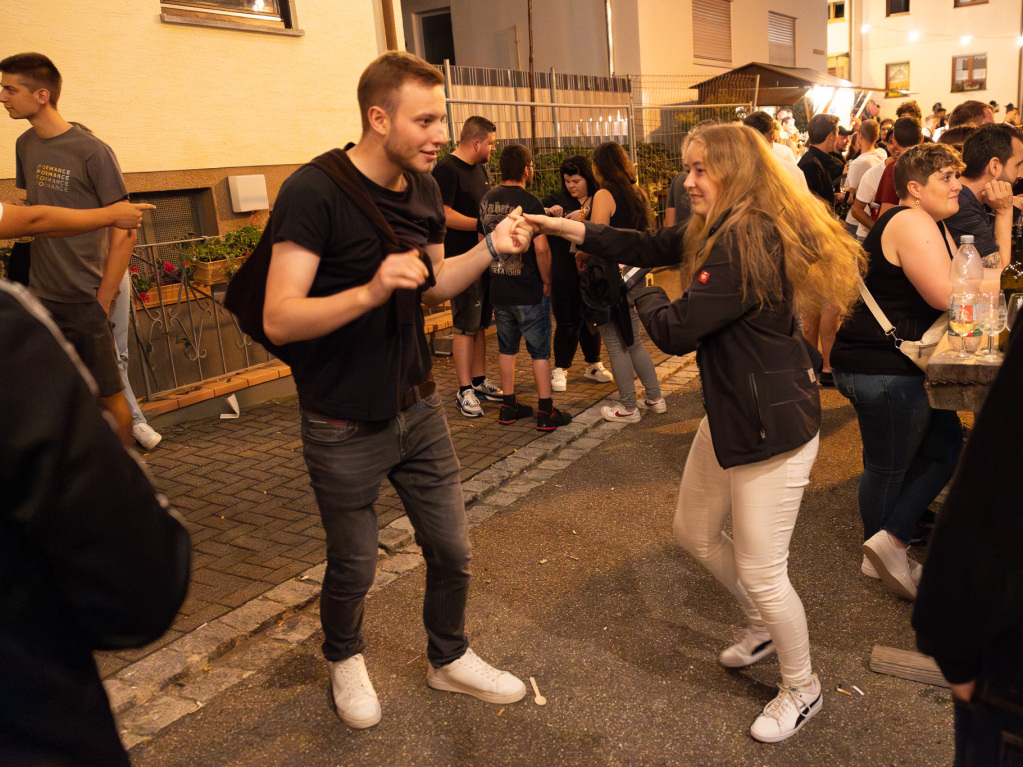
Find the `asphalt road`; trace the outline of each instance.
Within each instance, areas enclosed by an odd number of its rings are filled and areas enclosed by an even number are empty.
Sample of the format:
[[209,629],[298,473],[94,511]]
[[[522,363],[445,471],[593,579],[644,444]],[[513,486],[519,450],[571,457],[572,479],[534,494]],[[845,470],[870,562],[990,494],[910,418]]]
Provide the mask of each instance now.
[[[474,530],[474,575],[467,624],[474,649],[485,659],[524,678],[533,676],[549,703],[538,707],[531,698],[503,707],[428,689],[421,612],[422,567],[370,597],[366,614],[367,664],[383,706],[383,722],[367,731],[350,730],[334,715],[317,635],[131,751],[135,765],[263,765],[316,767],[326,765],[941,765],[952,763],[951,695],[945,690],[870,672],[867,664],[873,644],[913,649],[910,606],[859,574],[861,531],[855,500],[860,457],[854,412],[834,390],[825,390],[821,448],[793,541],[789,574],[807,609],[814,664],[826,691],[823,710],[790,740],[773,746],[752,741],[747,728],[774,693],[779,670],[773,657],[738,673],[721,668],[715,658],[741,627],[741,614],[727,593],[676,545],[670,530],[683,461],[702,414],[699,387],[695,384],[669,398],[669,411],[628,426]],[[835,691],[837,684],[857,685],[866,695],[849,697]]]

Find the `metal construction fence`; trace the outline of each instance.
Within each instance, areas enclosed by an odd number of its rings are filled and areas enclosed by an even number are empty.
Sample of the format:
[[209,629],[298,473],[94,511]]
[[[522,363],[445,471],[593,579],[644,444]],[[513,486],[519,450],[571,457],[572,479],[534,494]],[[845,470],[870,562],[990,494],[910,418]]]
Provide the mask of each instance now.
[[[614,141],[626,148],[637,167],[640,185],[646,190],[659,216],[662,212],[667,186],[682,166],[682,146],[689,131],[703,119],[729,120],[755,110],[758,81],[757,76],[731,75],[718,78],[713,104],[698,104],[697,85],[706,79],[695,76],[586,76],[557,73],[553,70],[535,73],[531,90],[528,71],[443,66],[446,78],[448,118],[453,144],[464,121],[477,113],[496,123],[498,144],[523,143],[533,148],[536,171],[532,192],[542,198],[560,188],[559,166],[565,158],[574,154],[589,155],[600,142]],[[491,179],[499,180],[499,151],[492,155],[490,163]]]

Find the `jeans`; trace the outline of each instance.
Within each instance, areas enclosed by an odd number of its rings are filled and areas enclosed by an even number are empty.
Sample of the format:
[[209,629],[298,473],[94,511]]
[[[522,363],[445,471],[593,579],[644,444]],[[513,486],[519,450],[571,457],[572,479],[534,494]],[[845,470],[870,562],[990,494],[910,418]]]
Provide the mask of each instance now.
[[[809,682],[812,673],[806,617],[802,602],[789,581],[787,568],[790,542],[797,518],[803,493],[819,448],[819,434],[800,448],[754,463],[723,469],[716,458],[708,420],[705,416],[700,424],[684,468],[674,523],[675,537],[738,601],[753,629],[768,630],[776,646],[782,678],[785,685],[803,685]],[[722,530],[730,515],[734,540]]]
[[527,351],[533,360],[549,360],[551,351],[551,322],[550,297],[544,296],[540,303],[531,305],[495,305],[494,310],[497,330],[499,353],[507,355],[518,354],[520,341],[524,337]]
[[599,326],[598,330],[606,348],[611,366],[611,371],[620,396],[621,405],[630,409],[636,407],[636,393],[635,378],[637,373],[644,387],[646,399],[657,399],[661,398],[660,387],[655,368],[651,358],[641,340],[639,318],[633,307],[630,311],[634,340],[631,346],[626,347],[617,327],[612,323]]
[[923,376],[861,374],[832,370],[836,387],[852,404],[857,414],[863,447],[863,470],[859,486],[859,506],[866,540],[882,529],[907,545],[913,537],[917,521],[951,478],[962,446],[962,428],[956,412],[931,408],[926,395]]
[[600,338],[583,319],[583,305],[580,287],[580,276],[573,256],[569,253],[552,252],[551,281],[551,302],[556,323],[553,335],[554,366],[567,370],[572,365],[577,347],[582,351],[585,362],[590,366],[600,361]]
[[128,350],[128,330],[132,295],[130,275],[126,272],[121,282],[118,295],[111,310],[110,315],[119,371],[124,393],[132,418],[133,425],[148,423],[139,406],[130,384],[128,376],[129,355]]
[[428,642],[427,657],[436,668],[461,658],[468,646],[464,625],[471,555],[459,468],[439,394],[435,392],[385,422],[338,421],[302,410],[302,434],[305,458],[327,539],[327,566],[321,596],[321,622],[326,637],[321,648],[327,661],[342,661],[362,651],[365,645],[361,632],[365,597],[374,580],[378,554],[378,527],[374,505],[383,479],[387,477],[401,498],[427,566],[423,613]]

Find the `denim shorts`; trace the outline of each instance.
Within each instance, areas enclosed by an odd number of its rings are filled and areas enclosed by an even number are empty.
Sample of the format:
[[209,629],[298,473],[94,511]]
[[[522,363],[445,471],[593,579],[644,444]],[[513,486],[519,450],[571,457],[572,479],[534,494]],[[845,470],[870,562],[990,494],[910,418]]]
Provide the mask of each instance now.
[[542,360],[549,359],[551,351],[551,338],[552,328],[549,296],[544,296],[540,303],[531,305],[498,305],[494,307],[497,330],[499,353],[513,356],[519,352],[520,339],[525,338],[527,350],[532,360]]
[[453,332],[465,335],[474,335],[480,330],[486,330],[490,325],[493,313],[489,297],[489,272],[484,272],[481,277],[471,284],[460,294],[450,299],[452,314]]

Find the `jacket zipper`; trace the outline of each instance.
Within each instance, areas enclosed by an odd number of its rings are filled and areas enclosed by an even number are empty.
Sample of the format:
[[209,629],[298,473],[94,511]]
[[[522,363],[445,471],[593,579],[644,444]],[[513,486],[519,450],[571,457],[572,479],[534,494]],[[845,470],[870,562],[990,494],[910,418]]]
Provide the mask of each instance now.
[[761,440],[766,440],[766,433],[760,412],[758,391],[754,374],[750,372],[749,377],[750,390],[753,401],[754,409],[756,416],[757,424]]

